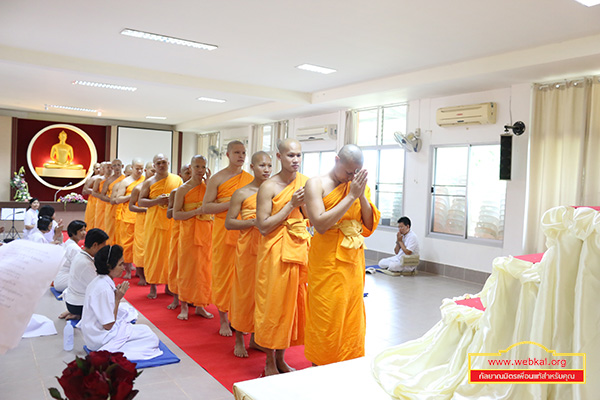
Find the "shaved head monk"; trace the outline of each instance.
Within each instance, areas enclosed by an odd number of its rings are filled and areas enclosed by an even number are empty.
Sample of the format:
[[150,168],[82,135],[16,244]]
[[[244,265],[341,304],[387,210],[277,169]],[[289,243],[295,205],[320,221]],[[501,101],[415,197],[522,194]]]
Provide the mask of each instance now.
[[306,283],[306,273],[310,235],[307,229],[308,220],[305,219],[300,207],[304,205],[304,186],[308,178],[299,172],[302,155],[300,143],[294,139],[285,139],[279,143],[277,156],[281,161],[281,171],[261,185],[258,191],[256,225],[263,236],[258,246],[255,297],[255,342],[266,350],[265,376],[294,370],[284,361],[285,349],[303,343],[304,335]]
[[342,147],[335,159],[335,164],[330,173],[308,179],[305,190],[306,207],[310,221],[316,232],[312,239],[309,253],[308,274],[307,318],[305,333],[305,356],[317,366],[362,357],[365,353],[365,308],[363,299],[365,274],[364,237],[370,236],[379,223],[380,213],[370,199],[370,191],[367,185],[367,171],[363,168],[363,154],[359,147],[353,144]]
[[215,214],[213,229],[212,256],[213,267],[212,272],[212,288],[213,302],[219,310],[220,322],[220,328],[219,333],[223,336],[231,336],[232,334],[227,315],[230,305],[235,256],[235,252],[239,231],[226,231],[225,226],[225,220],[230,203],[231,197],[236,190],[250,183],[253,179],[252,175],[241,169],[245,161],[246,151],[244,144],[239,141],[233,141],[228,144],[226,154],[230,164],[209,179],[202,207],[205,214]]
[[[175,188],[170,193],[167,211],[167,218],[172,219],[172,224],[170,245],[169,254],[169,269],[167,281],[168,281],[167,287],[173,296],[173,301],[166,307],[169,309],[175,309],[179,306],[178,285],[177,279],[178,271],[178,255],[179,243],[180,221],[176,220],[173,220],[173,209],[175,194],[179,188]],[[191,177],[191,171],[190,164],[184,164],[181,168],[179,175],[185,184]]]
[[[112,176],[113,172],[111,162],[107,161],[101,163],[104,168],[104,173],[101,179],[99,179],[94,183],[92,195],[97,198],[96,205],[95,220],[94,227],[105,231],[105,211],[107,203],[106,196],[103,194],[107,180]],[[105,198],[104,202],[102,199]]]
[[[147,284],[145,277],[143,266],[144,264],[144,234],[146,213],[147,209],[138,205],[139,196],[142,188],[142,182],[133,188],[128,207],[129,211],[135,213],[135,222],[133,246],[133,262],[136,267],[136,274],[139,278],[138,285],[143,286]],[[155,169],[152,162],[148,162],[144,168],[145,181],[153,177],[155,173]]]
[[236,251],[234,275],[232,289],[231,304],[229,314],[231,325],[235,332],[235,340],[234,355],[241,357],[248,357],[248,353],[245,347],[243,332],[251,332],[250,347],[261,350],[256,344],[254,338],[254,310],[255,306],[254,291],[256,275],[256,264],[257,248],[261,235],[256,226],[256,203],[257,193],[260,185],[270,177],[272,170],[272,161],[270,155],[262,150],[253,154],[250,166],[254,174],[254,180],[249,184],[239,189],[233,194],[225,223],[226,230],[240,230]]
[[127,177],[128,177],[132,174],[133,170],[132,164],[128,164],[124,167],[123,174]]
[[96,203],[97,199],[96,197],[92,196],[93,188],[94,183],[98,180],[103,179],[101,173],[103,173],[102,167],[100,163],[96,163],[94,166],[94,175],[87,179],[82,190],[82,194],[88,196],[88,202],[86,205],[85,215],[84,219],[89,230],[90,229],[94,228]]
[[104,185],[100,199],[101,200],[106,202],[105,209],[105,227],[104,231],[109,235],[109,240],[106,244],[114,244],[118,242],[118,238],[116,238],[116,217],[117,205],[111,202],[113,199],[113,191],[116,185],[126,177],[122,173],[123,164],[118,158],[112,161],[111,166],[113,173],[111,177],[107,179]]
[[118,244],[123,247],[123,256],[125,264],[125,279],[130,279],[133,261],[133,245],[135,230],[136,213],[131,211],[128,207],[132,192],[134,188],[145,180],[143,173],[144,169],[144,164],[143,160],[139,158],[132,159],[132,171],[131,175],[124,179],[114,191],[114,203],[118,205],[117,214],[117,228],[119,231],[118,237],[120,242]]
[[167,211],[169,196],[173,189],[179,187],[183,183],[181,177],[169,172],[169,160],[164,154],[157,154],[152,160],[157,173],[151,178],[143,182],[138,202],[140,206],[148,208],[146,215],[144,238],[145,247],[144,252],[144,271],[146,280],[150,285],[150,291],[147,297],[154,300],[157,296],[156,284],[166,284],[168,280],[168,258],[170,246],[172,220],[167,218]]
[[214,318],[205,308],[211,301],[212,242],[213,214],[203,214],[202,204],[207,187],[206,183],[210,176],[207,166],[207,161],[204,156],[196,155],[191,160],[192,177],[176,190],[173,211],[173,217],[180,225],[178,254],[176,256],[178,260],[177,283],[181,305],[181,311],[177,318],[181,320],[188,320],[189,305],[195,306],[195,314],[207,318]]

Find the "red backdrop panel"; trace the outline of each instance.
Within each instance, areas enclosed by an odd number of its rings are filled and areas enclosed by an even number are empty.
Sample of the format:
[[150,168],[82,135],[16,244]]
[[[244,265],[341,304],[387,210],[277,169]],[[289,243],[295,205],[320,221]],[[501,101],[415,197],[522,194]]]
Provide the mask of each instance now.
[[[48,126],[56,124],[58,122],[18,119],[16,125],[17,132],[16,139],[16,167],[15,171],[24,165],[26,173],[25,178],[28,183],[31,196],[47,201],[53,201],[56,190],[45,186],[35,178],[29,169],[27,161],[27,149],[32,138],[41,130]],[[48,150],[53,144],[58,143],[58,135],[63,128],[56,128],[48,131],[37,140],[32,151],[32,160],[35,166],[40,166],[51,158]],[[105,161],[107,154],[107,126],[102,126],[71,123],[61,123],[76,126],[85,132],[92,140],[96,148],[98,162]],[[67,141],[73,148],[75,157],[73,163],[82,164],[86,170],[90,160],[90,156],[87,145],[81,136],[75,133],[69,133]],[[67,178],[45,178],[46,181],[57,186],[62,186],[78,180]],[[66,192],[60,192],[59,196],[72,192],[81,193],[83,186]],[[43,148],[43,151],[36,151],[36,148]]]

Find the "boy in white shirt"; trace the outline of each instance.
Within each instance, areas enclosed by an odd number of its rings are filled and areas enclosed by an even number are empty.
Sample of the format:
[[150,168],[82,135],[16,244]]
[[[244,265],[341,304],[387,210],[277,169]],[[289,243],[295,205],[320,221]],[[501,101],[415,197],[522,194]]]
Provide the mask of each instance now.
[[[379,261],[379,266],[384,269],[395,272],[405,272],[404,263],[404,256],[414,255],[418,256],[419,252],[419,246],[417,237],[415,233],[411,231],[411,220],[405,216],[398,219],[398,229],[397,238],[394,251],[396,255],[391,257],[385,258]],[[410,271],[415,268],[410,267]]]

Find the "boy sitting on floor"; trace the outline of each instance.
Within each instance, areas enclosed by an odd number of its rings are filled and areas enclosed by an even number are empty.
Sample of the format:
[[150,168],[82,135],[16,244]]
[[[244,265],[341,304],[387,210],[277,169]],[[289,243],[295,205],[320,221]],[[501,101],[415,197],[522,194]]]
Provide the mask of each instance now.
[[[398,221],[398,229],[397,238],[394,251],[396,255],[386,258],[380,260],[378,265],[383,269],[387,269],[393,272],[407,272],[414,271],[418,262],[419,246],[416,234],[411,231],[411,222],[409,218],[403,215]],[[412,262],[405,262],[405,256],[410,256],[411,259],[415,259],[416,263]]]

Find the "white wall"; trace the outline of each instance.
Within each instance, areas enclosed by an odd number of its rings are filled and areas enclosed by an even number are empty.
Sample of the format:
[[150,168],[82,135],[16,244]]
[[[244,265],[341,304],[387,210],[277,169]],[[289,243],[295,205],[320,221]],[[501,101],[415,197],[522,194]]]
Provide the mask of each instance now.
[[10,188],[9,181],[15,171],[11,171],[12,133],[12,117],[8,116],[0,116],[0,143],[3,143],[0,147],[0,177],[5,177],[0,180],[0,201],[9,201],[13,199],[10,196]]
[[[419,153],[407,153],[405,167],[404,214],[411,218],[413,230],[420,239],[421,257],[424,260],[488,272],[492,271],[491,262],[497,256],[522,254],[523,231],[525,210],[527,153],[528,145],[528,132],[521,136],[513,138],[512,180],[507,182],[504,241],[501,247],[469,243],[427,236],[427,228],[430,198],[432,146],[442,144],[458,144],[499,143],[503,127],[510,122],[509,104],[511,104],[513,121],[522,120],[529,128],[531,89],[529,83],[508,88],[441,98],[425,99],[409,102],[409,131],[421,128],[422,132],[423,148]],[[496,102],[498,107],[496,124],[491,125],[450,127],[442,128],[435,123],[436,110],[441,107],[479,103]],[[382,227],[366,240],[366,245],[370,250],[391,253],[396,233],[394,229]]]
[[188,133],[184,132],[182,135],[182,156],[180,161],[182,165],[190,162],[192,157],[197,154],[198,144],[198,135],[195,133]]

